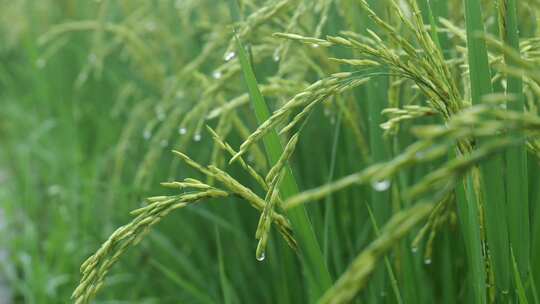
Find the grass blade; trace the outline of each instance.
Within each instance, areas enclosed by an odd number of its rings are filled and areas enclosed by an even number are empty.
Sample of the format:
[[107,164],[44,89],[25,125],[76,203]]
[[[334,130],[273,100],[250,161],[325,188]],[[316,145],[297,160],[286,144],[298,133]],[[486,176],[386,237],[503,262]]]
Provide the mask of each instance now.
[[516,260],[513,249],[511,247],[511,254],[513,270],[516,287],[516,291],[519,301],[520,304],[528,304],[528,301],[526,295],[525,289],[522,282],[521,277]]
[[163,265],[156,260],[151,258],[150,263],[153,266],[167,278],[176,284],[184,290],[200,303],[215,303],[215,300],[208,296],[205,291],[199,289],[188,281],[180,276],[172,270]]
[[231,286],[228,278],[226,273],[222,247],[221,237],[218,229],[216,225],[215,232],[216,230],[216,245],[217,249],[218,261],[219,276],[221,288],[223,299],[223,304],[229,304],[233,303],[233,296],[234,290]]
[[469,278],[473,287],[473,295],[474,303],[486,303],[486,284],[485,263],[481,246],[482,241],[480,229],[480,213],[476,196],[472,186],[472,176],[468,175],[466,179],[466,183],[458,185],[456,192],[458,216],[464,239],[470,271]]
[[[392,289],[394,293],[394,295],[398,304],[402,304],[403,302],[400,292],[398,284],[390,262],[388,256],[385,256],[384,259],[385,266],[388,274],[390,278]],[[371,209],[368,204],[367,206],[366,204],[368,210],[369,216],[376,234],[377,238],[380,237],[380,231],[374,216]]]
[[[504,181],[499,176],[503,169],[502,157],[496,157],[480,165],[481,173],[481,201],[486,217],[486,225],[487,237],[494,274],[497,293],[497,297],[502,297],[510,291],[510,279],[508,275],[510,271],[508,237],[506,218],[506,198]],[[467,40],[472,104],[481,104],[483,96],[493,92],[491,81],[491,72],[489,67],[488,56],[485,42],[482,37],[484,30],[483,20],[481,10],[481,0],[464,0],[467,31]]]
[[372,242],[356,257],[347,270],[341,276],[335,285],[319,300],[319,304],[331,304],[351,303],[355,296],[366,286],[368,277],[372,275],[376,268],[378,260],[386,253],[417,224],[426,218],[432,210],[433,205],[430,203],[418,203],[412,207],[394,214],[381,231],[381,236]]
[[[522,281],[526,281],[527,270],[529,261],[530,239],[528,184],[527,155],[524,147],[516,147],[508,150],[506,154],[506,173],[508,216],[508,224],[509,238],[511,246],[515,255],[515,260]],[[499,0],[499,10],[500,32],[503,41],[508,45],[519,52],[519,34],[517,16],[517,4],[515,0]],[[507,76],[507,93],[515,96],[517,100],[508,103],[507,107],[511,110],[523,112],[525,108],[523,90],[523,85],[521,77],[513,76]],[[505,53],[505,62],[510,65],[513,62],[509,55]]]
[[[370,80],[366,86],[366,96],[368,105],[369,141],[371,160],[374,164],[385,161],[389,159],[390,155],[388,147],[383,135],[384,131],[380,126],[385,119],[381,112],[388,106],[388,97],[389,81],[388,77],[377,77]],[[383,181],[374,181],[381,186],[375,185],[372,190],[370,196],[373,214],[377,223],[383,225],[387,222],[391,215],[392,207],[390,193],[391,183],[388,179]],[[375,270],[373,281],[375,282],[370,286],[371,296],[371,301],[377,302],[381,300],[381,296],[386,294],[387,278],[383,268],[381,267]],[[385,12],[387,5],[386,1],[371,1],[367,2],[379,13]],[[367,25],[371,26],[371,19]]]
[[[292,225],[294,232],[299,243],[300,256],[304,267],[304,272],[309,283],[312,299],[320,297],[331,285],[332,281],[325,262],[314,231],[311,225],[307,212],[303,206],[290,209],[287,213]],[[262,95],[259,90],[257,81],[246,52],[240,40],[235,37],[237,43],[238,55],[241,65],[246,85],[248,90],[259,125],[271,116],[266,103]],[[276,131],[272,131],[263,139],[268,158],[271,164],[275,164],[278,160],[283,152],[283,148],[278,135]],[[289,166],[287,165],[285,174],[280,188],[280,192],[284,199],[298,193],[298,189],[295,179]]]

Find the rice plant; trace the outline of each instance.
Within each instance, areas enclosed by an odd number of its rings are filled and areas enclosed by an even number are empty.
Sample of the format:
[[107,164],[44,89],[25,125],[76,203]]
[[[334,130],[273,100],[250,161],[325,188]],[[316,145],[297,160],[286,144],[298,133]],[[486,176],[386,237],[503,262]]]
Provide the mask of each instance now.
[[7,250],[0,269],[9,292],[4,297],[7,303],[118,303],[122,301],[148,303],[538,303],[540,239],[539,176],[540,143],[539,2],[508,0],[287,0],[39,1],[20,0],[2,3],[0,62],[0,137],[0,196],[6,223],[0,248]]

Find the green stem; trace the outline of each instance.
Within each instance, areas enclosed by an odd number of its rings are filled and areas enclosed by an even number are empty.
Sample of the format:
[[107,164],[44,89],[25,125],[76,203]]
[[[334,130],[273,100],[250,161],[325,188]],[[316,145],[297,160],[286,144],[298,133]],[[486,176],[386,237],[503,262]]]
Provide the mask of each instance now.
[[[480,202],[486,216],[486,227],[490,258],[493,265],[497,293],[497,297],[505,297],[510,288],[510,274],[508,235],[506,219],[506,197],[504,181],[501,177],[503,170],[503,162],[501,157],[495,157],[480,165]],[[488,56],[485,42],[483,38],[484,28],[480,0],[464,0],[467,29],[467,37],[472,104],[481,104],[483,96],[493,93]]]
[[464,184],[459,184],[456,191],[457,205],[460,223],[462,229],[470,270],[470,280],[473,287],[474,299],[474,303],[482,304],[487,302],[486,297],[486,286],[485,263],[482,253],[481,243],[480,220],[479,222],[480,215],[478,207],[478,203],[473,188],[472,176],[468,175]]
[[[529,210],[527,156],[524,146],[509,149],[506,154],[507,192],[508,216],[508,224],[510,244],[513,250],[521,279],[525,283],[529,260],[530,241],[529,234]],[[519,52],[519,33],[517,19],[517,5],[515,0],[499,0],[500,23],[501,25],[500,33],[505,43]],[[517,76],[507,76],[507,93],[516,96],[517,100],[508,103],[507,108],[511,110],[523,112],[525,108],[523,92],[523,87],[522,78]],[[507,64],[513,64],[510,56],[506,55],[505,60]]]
[[[387,144],[384,139],[383,131],[380,126],[386,118],[382,115],[382,111],[387,107],[389,82],[388,78],[378,77],[372,79],[366,85],[366,94],[368,107],[369,135],[370,154],[372,163],[377,163],[387,161],[390,157],[390,152]],[[375,221],[381,225],[385,225],[391,215],[390,186],[390,181],[373,181],[380,186],[374,185],[370,195],[371,205]],[[388,277],[385,272],[383,267],[379,267],[374,273],[372,288],[370,288],[372,301],[379,302],[383,296],[387,293]],[[368,0],[369,5],[380,15],[384,14],[387,6],[386,1],[382,1]],[[368,26],[373,25],[369,21]]]

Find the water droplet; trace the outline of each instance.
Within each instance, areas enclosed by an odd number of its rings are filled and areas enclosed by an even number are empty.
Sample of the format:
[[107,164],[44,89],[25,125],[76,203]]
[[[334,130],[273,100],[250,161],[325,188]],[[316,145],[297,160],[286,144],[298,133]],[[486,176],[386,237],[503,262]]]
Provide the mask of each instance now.
[[424,260],[424,264],[429,265],[433,262],[432,261],[431,258],[427,258]]
[[147,30],[151,32],[155,31],[157,27],[155,22],[151,21],[148,21],[145,26]]
[[273,59],[276,63],[277,62],[280,60],[280,56],[279,52],[276,51],[273,55]]
[[509,294],[509,291],[508,290],[504,290],[503,289],[502,294],[507,295]]
[[411,250],[413,254],[414,253],[417,253],[418,251],[418,247],[416,246],[412,246]]
[[88,57],[88,61],[92,64],[95,64],[97,61],[97,55],[94,53],[90,53]]
[[168,141],[165,139],[161,140],[160,143],[161,147],[165,147],[164,148],[168,146]]
[[161,107],[156,109],[156,116],[159,121],[161,121],[165,120],[166,116],[165,112]]
[[256,259],[259,261],[263,261],[265,258],[265,253],[263,250],[261,253],[256,255]]
[[187,133],[187,129],[184,127],[180,127],[178,131],[179,134],[181,135],[185,135]]
[[222,72],[220,71],[215,71],[212,73],[212,77],[215,79],[220,79],[222,76]]
[[150,139],[152,135],[150,131],[149,130],[145,130],[143,133],[143,138],[146,140]]
[[233,59],[234,57],[235,59],[236,53],[233,51],[226,53],[224,57],[225,62],[226,61],[229,61]]
[[193,140],[197,142],[201,141],[202,138],[200,134],[195,134]]
[[313,48],[318,48],[321,46],[318,44],[314,43],[310,46]]
[[382,181],[377,181],[372,183],[372,185],[373,189],[379,192],[381,192],[385,191],[389,189],[391,185],[391,182],[388,180],[380,180]]
[[42,58],[38,58],[40,59],[37,59],[36,64],[36,66],[40,69],[44,68],[46,65],[46,60]]
[[48,187],[47,192],[50,196],[55,196],[61,193],[62,189],[61,186],[57,185],[52,185]]

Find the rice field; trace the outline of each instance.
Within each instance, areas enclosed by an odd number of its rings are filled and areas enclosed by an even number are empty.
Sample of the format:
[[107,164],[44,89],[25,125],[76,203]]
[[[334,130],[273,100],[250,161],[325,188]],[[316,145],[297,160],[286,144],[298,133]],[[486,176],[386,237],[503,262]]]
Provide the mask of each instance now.
[[539,303],[540,271],[540,1],[492,0],[60,0],[0,0],[0,304],[40,303],[291,303]]

